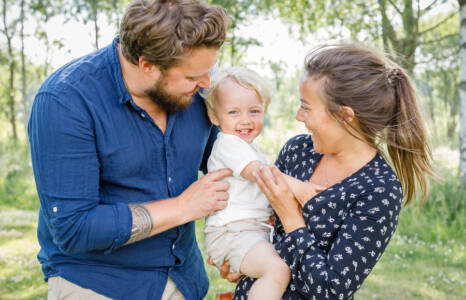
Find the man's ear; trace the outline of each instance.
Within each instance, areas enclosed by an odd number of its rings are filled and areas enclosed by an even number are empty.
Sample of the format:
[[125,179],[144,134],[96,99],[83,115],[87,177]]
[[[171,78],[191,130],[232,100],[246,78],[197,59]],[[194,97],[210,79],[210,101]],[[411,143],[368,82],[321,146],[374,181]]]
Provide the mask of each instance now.
[[144,74],[154,76],[152,75],[154,72],[158,74],[157,75],[161,73],[159,68],[152,63],[148,61],[142,56],[139,57],[138,66],[140,71]]
[[342,115],[344,119],[347,123],[351,123],[354,120],[355,116],[354,110],[351,107],[347,106],[342,106],[341,109]]

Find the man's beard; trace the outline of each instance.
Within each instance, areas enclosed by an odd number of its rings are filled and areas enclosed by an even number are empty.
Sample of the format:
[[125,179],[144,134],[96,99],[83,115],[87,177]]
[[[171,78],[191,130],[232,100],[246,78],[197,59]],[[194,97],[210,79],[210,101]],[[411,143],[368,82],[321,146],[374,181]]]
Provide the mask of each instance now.
[[185,95],[178,96],[168,93],[165,89],[166,81],[163,77],[159,79],[153,87],[144,91],[144,92],[157,106],[168,114],[172,114],[183,110],[187,108],[192,102],[192,96],[188,99]]

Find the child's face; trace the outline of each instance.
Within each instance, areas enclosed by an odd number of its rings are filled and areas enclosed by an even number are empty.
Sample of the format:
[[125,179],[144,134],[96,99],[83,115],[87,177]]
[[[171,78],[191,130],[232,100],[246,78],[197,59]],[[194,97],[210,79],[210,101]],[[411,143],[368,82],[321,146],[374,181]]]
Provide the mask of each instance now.
[[235,82],[234,80],[227,78],[218,85],[216,92],[216,99],[214,107],[214,112],[210,114],[212,123],[220,127],[223,133],[236,135],[247,142],[249,144],[259,135],[263,127],[264,111],[264,107],[258,96],[254,90],[245,88]]

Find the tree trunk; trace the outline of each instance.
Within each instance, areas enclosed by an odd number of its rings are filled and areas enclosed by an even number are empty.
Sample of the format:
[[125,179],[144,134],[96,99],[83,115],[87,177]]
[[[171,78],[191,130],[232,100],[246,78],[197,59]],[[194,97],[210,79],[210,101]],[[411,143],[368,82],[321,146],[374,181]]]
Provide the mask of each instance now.
[[460,161],[459,166],[459,177],[460,181],[466,184],[466,0],[459,0],[460,10],[460,66],[461,70],[460,93],[460,119],[459,142]]
[[24,21],[25,16],[24,11],[24,0],[21,0],[21,13],[20,22],[21,26],[20,30],[21,48],[21,90],[23,110],[23,123],[26,129],[27,125],[29,116],[29,107],[27,98],[27,94],[26,71],[26,67],[24,45]]
[[12,42],[12,38],[10,28],[8,27],[7,16],[7,0],[3,0],[3,8],[2,15],[4,30],[5,37],[7,41],[7,45],[9,65],[9,85],[7,89],[8,91],[8,106],[10,115],[9,120],[12,127],[13,139],[16,143],[18,136],[17,137],[16,119],[15,99],[14,95],[15,89],[14,84],[15,66],[15,62],[13,54]]
[[92,12],[92,16],[94,25],[95,37],[95,48],[98,49],[99,49],[99,33],[98,16],[97,2],[93,1],[91,2],[92,8],[91,6]]

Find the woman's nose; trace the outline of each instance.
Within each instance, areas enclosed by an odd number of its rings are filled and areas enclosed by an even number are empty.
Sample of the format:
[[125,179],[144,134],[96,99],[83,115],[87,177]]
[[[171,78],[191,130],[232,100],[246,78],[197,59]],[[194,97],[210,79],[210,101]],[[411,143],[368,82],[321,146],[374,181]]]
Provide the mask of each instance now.
[[295,117],[297,121],[302,122],[304,122],[305,118],[304,117],[304,113],[302,109],[300,108],[299,108],[296,114],[296,117]]

